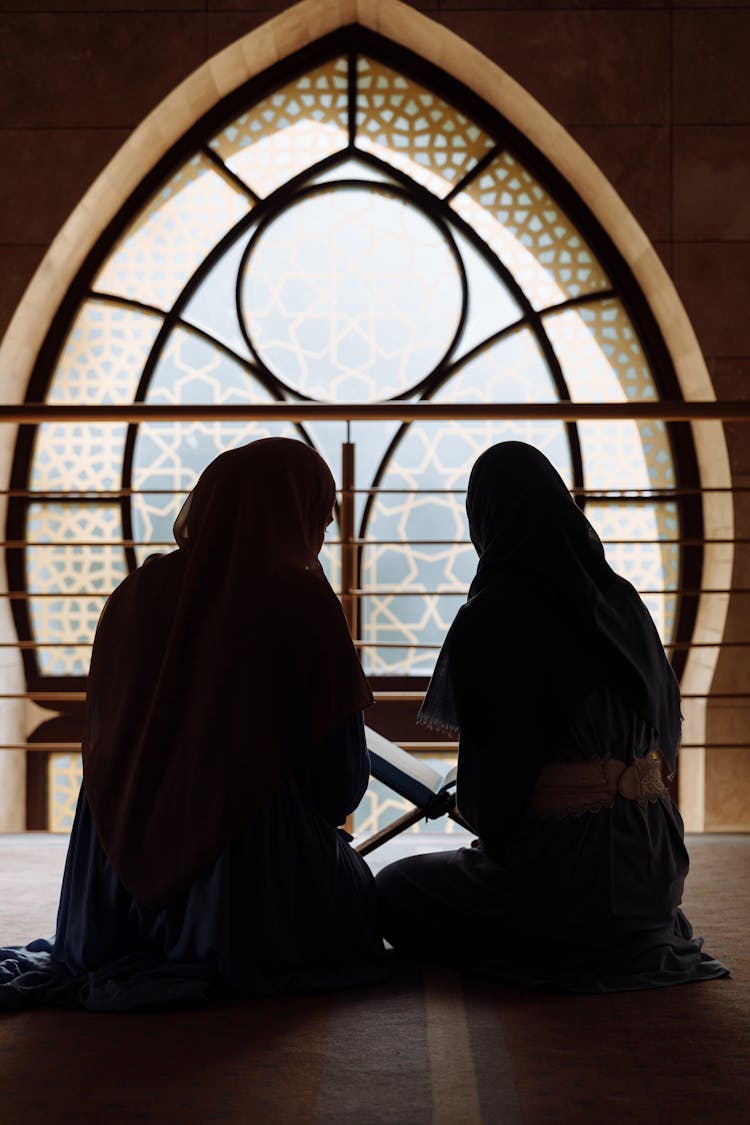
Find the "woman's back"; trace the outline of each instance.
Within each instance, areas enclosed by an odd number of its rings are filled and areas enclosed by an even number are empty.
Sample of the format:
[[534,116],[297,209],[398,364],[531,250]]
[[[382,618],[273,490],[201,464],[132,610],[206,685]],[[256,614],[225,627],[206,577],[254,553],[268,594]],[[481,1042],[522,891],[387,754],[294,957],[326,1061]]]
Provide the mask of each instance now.
[[298,440],[264,439],[222,454],[205,470],[174,525],[178,551],[147,561],[115,590],[102,615],[93,645],[83,743],[84,781],[71,838],[54,941],[5,951],[0,963],[0,1005],[49,1002],[118,1009],[202,998],[216,991],[262,994],[364,983],[383,976],[383,946],[376,929],[373,876],[338,827],[361,799],[369,774],[361,711],[372,699],[337,598],[325,579],[317,557],[335,500],[334,478],[318,454]]
[[680,738],[679,690],[650,616],[635,590],[609,568],[599,539],[549,461],[534,448],[510,441],[486,450],[472,469],[467,496],[469,529],[480,559],[467,601],[448,632],[420,714],[428,724],[459,733],[457,807],[477,838],[473,848],[404,860],[381,871],[377,879],[387,939],[415,954],[428,933],[431,955],[517,983],[589,991],[653,987],[723,975],[725,967],[704,955],[679,907],[688,864],[681,819],[666,790],[661,770],[673,771]]

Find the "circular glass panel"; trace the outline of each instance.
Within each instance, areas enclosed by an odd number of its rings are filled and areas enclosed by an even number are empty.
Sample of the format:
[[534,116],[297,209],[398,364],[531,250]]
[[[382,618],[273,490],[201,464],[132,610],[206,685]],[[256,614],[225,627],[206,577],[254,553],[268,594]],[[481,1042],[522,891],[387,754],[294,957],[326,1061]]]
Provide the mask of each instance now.
[[405,392],[426,377],[451,347],[460,319],[463,302],[461,270],[455,250],[439,226],[412,203],[379,188],[344,186],[303,197],[266,225],[257,236],[245,260],[240,287],[240,312],[250,343],[263,363],[290,389],[320,400],[362,402],[384,399]]

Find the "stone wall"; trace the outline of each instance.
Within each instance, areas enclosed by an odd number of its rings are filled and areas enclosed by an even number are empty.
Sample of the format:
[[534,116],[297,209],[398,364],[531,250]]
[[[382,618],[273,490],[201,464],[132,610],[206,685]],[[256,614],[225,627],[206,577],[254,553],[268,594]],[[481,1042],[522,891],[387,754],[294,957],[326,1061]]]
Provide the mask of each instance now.
[[[750,84],[746,78],[750,46],[750,3],[703,0],[620,0],[507,0],[421,0],[413,5],[484,52],[529,91],[587,151],[615,187],[651,239],[673,279],[697,333],[719,398],[745,398],[750,387],[750,319],[745,308],[750,292]],[[2,333],[52,238],[99,172],[149,110],[210,56],[288,6],[247,0],[0,0],[0,155],[5,173],[0,181],[0,329]],[[716,700],[710,703],[707,735],[705,825],[708,830],[750,830],[750,751],[721,744],[750,740],[750,701]],[[750,648],[724,650],[713,685],[719,694],[750,690]],[[727,425],[734,485],[750,487],[750,434],[746,425]],[[727,640],[750,640],[750,596],[735,592],[731,598]],[[750,493],[736,495],[736,537],[750,540]],[[734,585],[750,589],[750,547],[740,542],[736,552]]]

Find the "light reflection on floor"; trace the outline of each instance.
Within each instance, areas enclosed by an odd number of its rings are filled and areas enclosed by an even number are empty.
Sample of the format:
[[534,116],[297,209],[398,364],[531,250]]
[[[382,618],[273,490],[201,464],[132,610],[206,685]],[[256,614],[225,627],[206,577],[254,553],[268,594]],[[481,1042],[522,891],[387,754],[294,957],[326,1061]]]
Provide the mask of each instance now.
[[423,831],[402,833],[367,855],[365,859],[374,874],[389,863],[411,855],[455,849],[467,846],[474,837],[463,829],[457,826],[451,833]]

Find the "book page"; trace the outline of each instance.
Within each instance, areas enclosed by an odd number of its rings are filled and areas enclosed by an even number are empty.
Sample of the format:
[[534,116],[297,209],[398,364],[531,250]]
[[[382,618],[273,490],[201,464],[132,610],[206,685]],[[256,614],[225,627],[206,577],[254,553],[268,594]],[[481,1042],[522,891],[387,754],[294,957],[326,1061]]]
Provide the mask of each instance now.
[[367,746],[371,756],[372,775],[418,806],[424,805],[445,786],[442,775],[425,763],[366,726],[365,730]]

